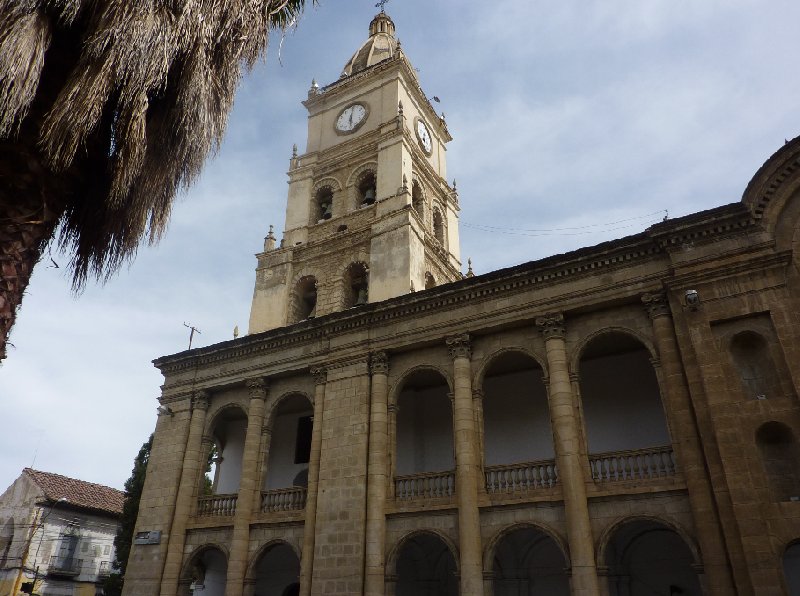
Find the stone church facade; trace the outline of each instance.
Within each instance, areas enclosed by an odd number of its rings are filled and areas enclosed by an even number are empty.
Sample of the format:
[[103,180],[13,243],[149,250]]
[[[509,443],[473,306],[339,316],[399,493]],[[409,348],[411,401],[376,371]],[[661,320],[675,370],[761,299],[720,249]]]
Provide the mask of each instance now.
[[369,39],[352,57],[338,82],[308,91],[309,133],[307,152],[292,157],[285,229],[280,246],[271,231],[258,258],[249,335],[155,360],[166,379],[125,586],[125,595],[486,595],[779,595],[800,593],[800,407],[800,139],[785,144],[757,171],[740,202],[660,223],[634,236],[478,276],[460,274],[457,189],[446,180],[445,147],[451,135],[422,92],[387,15],[381,13],[371,22]]

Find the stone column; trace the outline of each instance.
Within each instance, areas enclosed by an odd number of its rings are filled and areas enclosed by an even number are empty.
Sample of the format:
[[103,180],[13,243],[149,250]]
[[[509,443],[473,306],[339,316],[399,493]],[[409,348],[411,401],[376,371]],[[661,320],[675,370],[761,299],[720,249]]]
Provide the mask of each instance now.
[[460,560],[460,595],[465,596],[483,596],[482,556],[480,522],[478,503],[479,480],[481,475],[480,462],[477,452],[477,438],[471,381],[471,352],[469,338],[467,334],[447,338],[446,342],[453,360],[453,410],[456,468],[456,489],[458,505],[458,519]]
[[322,428],[327,371],[323,368],[315,368],[310,371],[315,380],[314,409],[314,417],[312,429],[311,450],[309,464],[307,492],[300,570],[300,596],[310,596],[315,544],[316,512],[322,436]]
[[160,595],[165,596],[176,596],[183,557],[187,521],[197,498],[196,489],[198,477],[207,458],[201,448],[206,416],[209,405],[209,394],[205,391],[198,391],[193,398],[189,433],[176,500],[172,526],[170,531],[166,559],[162,576]]
[[[477,438],[478,460],[482,472],[485,467],[485,435],[483,405],[484,391],[476,388],[473,392],[473,405],[475,416],[475,425]],[[479,482],[479,491],[485,491],[485,482]]]
[[387,487],[389,430],[388,425],[388,358],[386,352],[379,352],[371,356],[370,365],[372,380],[371,387],[370,422],[368,444],[367,498],[365,550],[365,596],[383,596],[385,585],[385,511]]
[[599,596],[599,584],[596,571],[593,540],[589,515],[583,462],[585,457],[580,448],[581,428],[576,414],[575,399],[571,385],[565,339],[564,317],[560,314],[549,314],[536,319],[536,324],[543,334],[547,357],[549,384],[549,405],[559,479],[562,486],[571,564],[571,591],[574,596]]
[[395,485],[394,478],[396,474],[397,443],[396,440],[397,417],[398,407],[394,402],[388,405],[389,451],[388,456],[389,460],[388,465],[388,499],[395,499]]
[[662,393],[672,435],[673,445],[681,471],[686,482],[699,545],[703,555],[703,566],[711,594],[725,595],[736,593],[731,575],[731,567],[725,551],[725,543],[699,438],[691,400],[685,380],[668,302],[663,294],[643,294],[642,300],[651,319],[661,367]]
[[241,473],[229,555],[226,585],[226,596],[242,596],[248,559],[250,524],[259,487],[257,475],[262,431],[267,391],[267,385],[263,378],[254,378],[246,382],[250,400],[248,412],[248,420],[242,462]]

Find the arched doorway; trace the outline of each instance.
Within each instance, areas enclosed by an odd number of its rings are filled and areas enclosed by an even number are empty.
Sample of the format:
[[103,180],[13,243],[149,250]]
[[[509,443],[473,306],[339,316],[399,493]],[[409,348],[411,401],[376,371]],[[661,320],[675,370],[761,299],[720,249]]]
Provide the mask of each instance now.
[[492,360],[483,378],[483,416],[484,456],[487,478],[487,491],[492,492],[514,492],[552,486],[556,480],[553,442],[546,389],[543,380],[544,373],[537,361],[523,352],[509,351],[501,354]]
[[420,532],[407,537],[399,548],[396,564],[396,596],[458,596],[458,591],[455,558],[445,542],[436,534],[429,532]]
[[505,534],[496,546],[492,565],[494,596],[570,596],[570,586],[566,560],[561,549],[552,537],[537,528],[528,526],[515,529]]
[[257,561],[255,568],[255,596],[286,596],[299,593],[299,584],[300,562],[298,557],[292,547],[282,541],[266,548]]
[[396,426],[396,464],[395,473],[398,478],[396,493],[396,498],[446,497],[454,495],[454,456],[452,415],[448,383],[441,373],[431,369],[423,369],[411,373],[402,383],[397,399]]
[[227,557],[218,547],[207,547],[202,549],[193,556],[186,568],[181,583],[181,596],[188,596],[193,594],[199,596],[224,596],[225,592],[227,573]]
[[700,581],[693,566],[695,562],[692,551],[677,532],[664,524],[651,520],[633,520],[622,524],[615,529],[606,547],[605,562],[608,568],[609,596],[651,596],[655,594],[674,596],[702,596]]

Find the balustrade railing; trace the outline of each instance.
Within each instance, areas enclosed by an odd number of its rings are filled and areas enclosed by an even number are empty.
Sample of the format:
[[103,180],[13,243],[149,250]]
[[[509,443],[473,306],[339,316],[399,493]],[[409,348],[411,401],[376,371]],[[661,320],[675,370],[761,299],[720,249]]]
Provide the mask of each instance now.
[[48,569],[48,573],[54,575],[80,575],[83,565],[83,560],[72,557],[55,556],[51,556]]
[[451,471],[425,473],[395,477],[395,498],[399,500],[406,500],[450,497],[455,494],[455,472]]
[[555,485],[558,480],[558,471],[554,460],[544,460],[532,462],[525,462],[514,464],[490,466],[485,467],[485,475],[486,489],[488,493],[503,493],[526,492],[538,489],[549,488]]
[[238,494],[220,494],[201,497],[198,504],[198,516],[232,516],[235,514]]
[[590,463],[593,479],[600,482],[649,479],[672,476],[676,475],[677,469],[674,453],[672,446],[658,447],[614,452],[590,455]]
[[289,488],[277,489],[261,492],[261,512],[293,511],[302,510],[305,508],[307,496],[307,489],[304,487],[291,487]]

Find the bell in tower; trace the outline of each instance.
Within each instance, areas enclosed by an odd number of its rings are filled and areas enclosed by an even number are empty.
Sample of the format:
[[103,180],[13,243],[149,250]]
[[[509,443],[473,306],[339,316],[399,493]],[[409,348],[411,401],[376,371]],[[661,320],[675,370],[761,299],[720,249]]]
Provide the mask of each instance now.
[[458,227],[459,209],[457,193],[446,181],[446,145],[451,139],[444,120],[435,110],[420,87],[416,73],[397,40],[393,20],[383,10],[370,21],[369,36],[346,63],[340,78],[327,86],[315,87],[303,104],[308,112],[308,136],[305,153],[292,155],[283,240],[277,248],[272,244],[259,254],[249,332],[256,333],[405,294],[411,287],[424,288],[429,277],[443,283],[461,278]]

